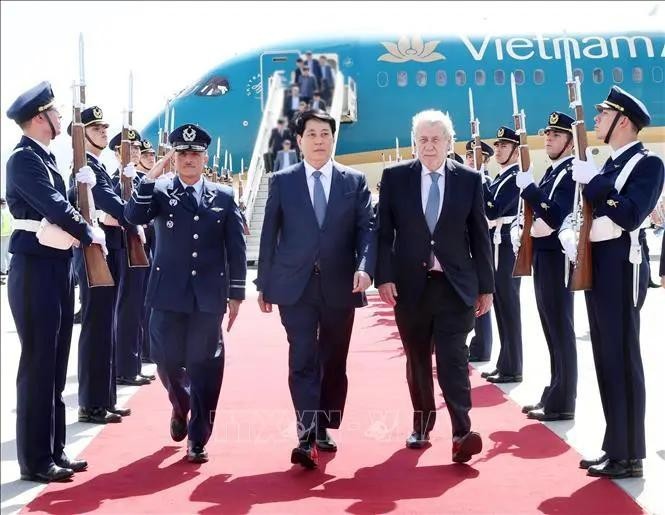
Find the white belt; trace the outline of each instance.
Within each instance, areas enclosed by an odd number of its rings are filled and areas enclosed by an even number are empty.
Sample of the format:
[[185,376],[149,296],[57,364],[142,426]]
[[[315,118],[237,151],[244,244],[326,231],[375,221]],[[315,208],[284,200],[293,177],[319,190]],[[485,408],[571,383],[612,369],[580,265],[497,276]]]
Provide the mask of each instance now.
[[22,230],[36,233],[40,229],[41,221],[28,219],[14,219],[12,222],[12,226],[14,230]]
[[73,245],[78,246],[78,242],[75,238],[58,226],[49,222],[45,217],[40,221],[25,219],[15,219],[13,222],[14,229],[22,230],[35,233],[38,241],[41,245],[62,250],[69,250]]
[[530,235],[535,238],[542,238],[551,235],[554,231],[545,221],[538,217],[533,223],[531,227]]
[[491,229],[497,226],[498,225],[508,224],[512,223],[515,219],[515,216],[511,216],[509,217],[501,217],[494,220],[489,220],[488,218],[488,227]]

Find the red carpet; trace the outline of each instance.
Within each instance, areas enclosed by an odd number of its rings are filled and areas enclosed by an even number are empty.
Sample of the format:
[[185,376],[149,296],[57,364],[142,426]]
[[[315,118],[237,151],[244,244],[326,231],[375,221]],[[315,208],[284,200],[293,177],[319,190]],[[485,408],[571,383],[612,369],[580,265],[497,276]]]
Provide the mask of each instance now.
[[526,420],[517,407],[495,387],[480,379],[475,371],[472,379],[474,406],[471,415],[475,430],[482,434],[485,450],[466,466],[451,463],[450,423],[445,406],[440,410],[430,448],[420,451],[404,449],[404,439],[410,433],[411,410],[404,370],[404,358],[391,311],[373,297],[370,307],[357,311],[349,362],[349,396],[342,430],[332,432],[341,449],[336,456],[323,454],[320,470],[309,472],[288,463],[294,440],[294,422],[287,382],[287,341],[277,313],[262,316],[253,300],[243,303],[238,321],[226,343],[226,370],[213,438],[208,445],[211,462],[198,466],[183,460],[185,446],[173,443],[169,436],[170,407],[161,383],[142,387],[129,403],[134,413],[120,424],[107,426],[83,453],[91,465],[88,472],[77,474],[71,483],[51,485],[24,510],[69,514],[101,510],[117,513],[159,512],[164,513],[218,512],[231,514],[258,513],[469,513],[643,513],[640,507],[612,482],[588,478],[576,465],[580,456],[543,425]]

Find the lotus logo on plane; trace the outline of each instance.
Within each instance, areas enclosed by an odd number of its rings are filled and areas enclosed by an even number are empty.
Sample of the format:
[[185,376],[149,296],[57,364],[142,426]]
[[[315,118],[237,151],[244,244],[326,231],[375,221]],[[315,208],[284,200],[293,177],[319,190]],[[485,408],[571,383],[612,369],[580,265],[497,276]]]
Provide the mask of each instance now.
[[410,61],[423,62],[432,62],[440,60],[445,60],[445,56],[439,52],[435,52],[436,48],[440,41],[430,41],[425,44],[421,38],[416,36],[411,38],[407,37],[401,37],[396,44],[391,42],[381,42],[388,52],[380,56],[377,60],[393,63],[402,63]]

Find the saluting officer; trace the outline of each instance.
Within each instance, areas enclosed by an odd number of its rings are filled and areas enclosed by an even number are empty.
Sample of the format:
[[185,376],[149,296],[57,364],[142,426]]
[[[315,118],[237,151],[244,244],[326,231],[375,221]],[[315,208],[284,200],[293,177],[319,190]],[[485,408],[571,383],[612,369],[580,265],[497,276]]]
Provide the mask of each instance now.
[[[469,346],[469,362],[489,361],[491,356],[492,343],[493,339],[492,334],[491,309],[484,314],[475,318],[474,333]],[[489,172],[487,168],[491,157],[494,153],[492,147],[486,143],[481,141],[481,145],[483,160],[481,171],[485,180],[489,180]],[[471,168],[475,169],[474,155],[473,150],[475,142],[473,139],[467,142],[465,149],[465,164]]]
[[[582,196],[593,206],[593,220],[591,231],[593,288],[585,294],[590,327],[590,334],[601,400],[606,421],[606,428],[602,446],[604,454],[596,460],[581,460],[580,467],[588,469],[588,476],[611,478],[643,477],[642,460],[645,456],[645,386],[639,339],[640,311],[645,299],[649,274],[648,265],[639,240],[649,214],[654,208],[664,185],[664,165],[661,159],[647,150],[638,139],[639,131],[650,124],[650,116],[646,107],[640,100],[617,86],[613,86],[606,100],[596,106],[598,113],[594,119],[596,136],[611,147],[611,156],[601,169],[597,171],[588,148],[586,161],[575,159],[573,163],[573,180],[585,185]],[[564,248],[571,258],[575,258],[575,239],[572,229],[566,228],[559,233]]]
[[[119,409],[115,407],[116,388],[113,370],[113,323],[117,286],[88,288],[85,265],[81,249],[74,249],[74,268],[79,282],[81,309],[81,329],[79,341],[78,358],[79,406],[78,421],[101,424],[121,422],[121,417],[131,414],[130,409]],[[90,185],[96,209],[101,213],[101,218],[108,230],[136,230],[124,218],[124,203],[114,191],[111,179],[100,159],[101,153],[108,143],[107,131],[109,124],[104,120],[102,108],[92,105],[81,112],[81,120],[84,125],[87,165],[79,170],[76,176],[77,182],[84,182]],[[118,280],[117,253],[111,252],[106,258],[116,285]],[[71,203],[76,203],[76,183],[69,191]],[[67,131],[71,136],[71,123]]]
[[[231,328],[245,295],[246,251],[241,219],[231,188],[205,180],[201,175],[208,160],[207,148],[211,139],[205,130],[193,124],[187,124],[175,129],[168,138],[174,149],[147,174],[133,194],[125,210],[128,219],[135,224],[145,224],[154,219],[157,245],[149,280],[146,302],[152,310],[150,321],[151,357],[157,364],[158,374],[168,392],[173,408],[170,426],[171,437],[178,442],[189,436],[187,457],[190,462],[206,462],[208,458],[205,446],[211,435],[224,370],[224,347],[221,326],[228,299],[229,319],[227,330]],[[178,176],[171,180],[156,181],[174,152]],[[191,416],[187,424],[187,416],[191,409]]]
[[61,116],[55,107],[55,98],[49,82],[42,82],[18,97],[8,109],[7,116],[20,126],[24,135],[7,161],[6,197],[15,227],[10,243],[10,251],[13,255],[8,284],[8,299],[21,344],[21,351],[17,379],[17,455],[22,479],[44,482],[62,481],[88,466],[84,460],[70,460],[64,452],[66,435],[65,408],[62,395],[65,386],[74,312],[74,289],[71,270],[71,246],[77,240],[80,245],[105,244],[104,231],[88,224],[66,199],[66,188],[48,144],[61,132]]
[[[558,238],[558,232],[565,218],[572,210],[575,186],[572,176],[573,118],[556,110],[549,115],[548,124],[544,130],[546,152],[551,162],[538,186],[531,172],[517,174],[516,182],[521,191],[522,198],[533,209],[534,217],[530,235],[533,239],[533,276],[536,302],[550,356],[551,383],[545,387],[539,401],[534,405],[523,406],[522,410],[529,418],[543,421],[566,420],[574,418],[577,380],[577,367],[573,294],[567,287],[565,270],[569,265]],[[519,249],[520,242],[515,224],[511,233],[515,254]]]
[[522,344],[520,302],[519,292],[521,279],[512,277],[515,258],[510,239],[510,227],[517,213],[519,190],[515,181],[518,170],[518,157],[519,137],[513,129],[503,126],[497,130],[497,137],[494,143],[495,159],[502,168],[493,181],[484,181],[485,214],[489,221],[495,268],[495,288],[494,305],[500,343],[500,351],[495,370],[490,373],[483,372],[481,376],[493,383],[522,382]]
[[[147,278],[148,269],[141,267],[130,267],[124,239],[121,234],[118,239],[119,245],[116,251],[118,267],[118,289],[115,313],[115,372],[117,385],[144,385],[150,383],[150,377],[142,377],[141,372],[140,346],[143,314],[144,294],[144,283]],[[141,157],[141,137],[138,131],[131,129],[127,132],[130,143],[130,161],[122,171],[123,175],[132,179],[137,186],[139,179],[136,169]],[[109,145],[110,149],[114,150],[117,160],[121,162],[120,150],[122,138],[122,133],[118,133],[112,139]],[[113,175],[112,179],[117,193],[120,193],[120,172],[119,168]],[[137,226],[142,242],[146,243],[145,231],[142,226]]]

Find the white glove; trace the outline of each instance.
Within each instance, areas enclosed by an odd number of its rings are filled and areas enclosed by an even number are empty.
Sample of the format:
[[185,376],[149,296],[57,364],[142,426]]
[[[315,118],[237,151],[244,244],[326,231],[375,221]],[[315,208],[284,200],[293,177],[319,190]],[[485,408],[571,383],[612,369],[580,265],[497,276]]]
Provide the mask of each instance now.
[[529,185],[534,183],[533,171],[532,167],[528,167],[530,168],[525,172],[518,172],[516,176],[516,183],[519,188],[523,191]]
[[143,226],[139,225],[137,227],[136,225],[137,233],[143,245],[144,244],[145,246],[146,242],[146,238],[145,233]]
[[560,231],[558,235],[560,241],[564,251],[570,262],[574,263],[576,261],[577,251],[577,244],[574,231],[569,228]]
[[520,240],[518,232],[518,228],[516,225],[513,227],[511,227],[510,234],[511,241],[514,254],[517,255],[518,252],[520,248]]
[[599,172],[593,160],[593,157],[589,148],[587,148],[586,155],[586,161],[579,160],[578,158],[573,158],[572,165],[573,170],[572,174],[573,180],[582,184],[588,184]]
[[91,167],[86,165],[86,166],[81,167],[75,176],[76,181],[81,183],[88,184],[92,189],[96,184],[96,177],[94,172]]
[[123,176],[133,179],[137,175],[134,163],[130,162],[124,167],[123,172]]
[[101,245],[105,256],[108,252],[106,245],[106,240],[104,231],[98,226],[93,226],[91,230],[92,232],[92,243]]

